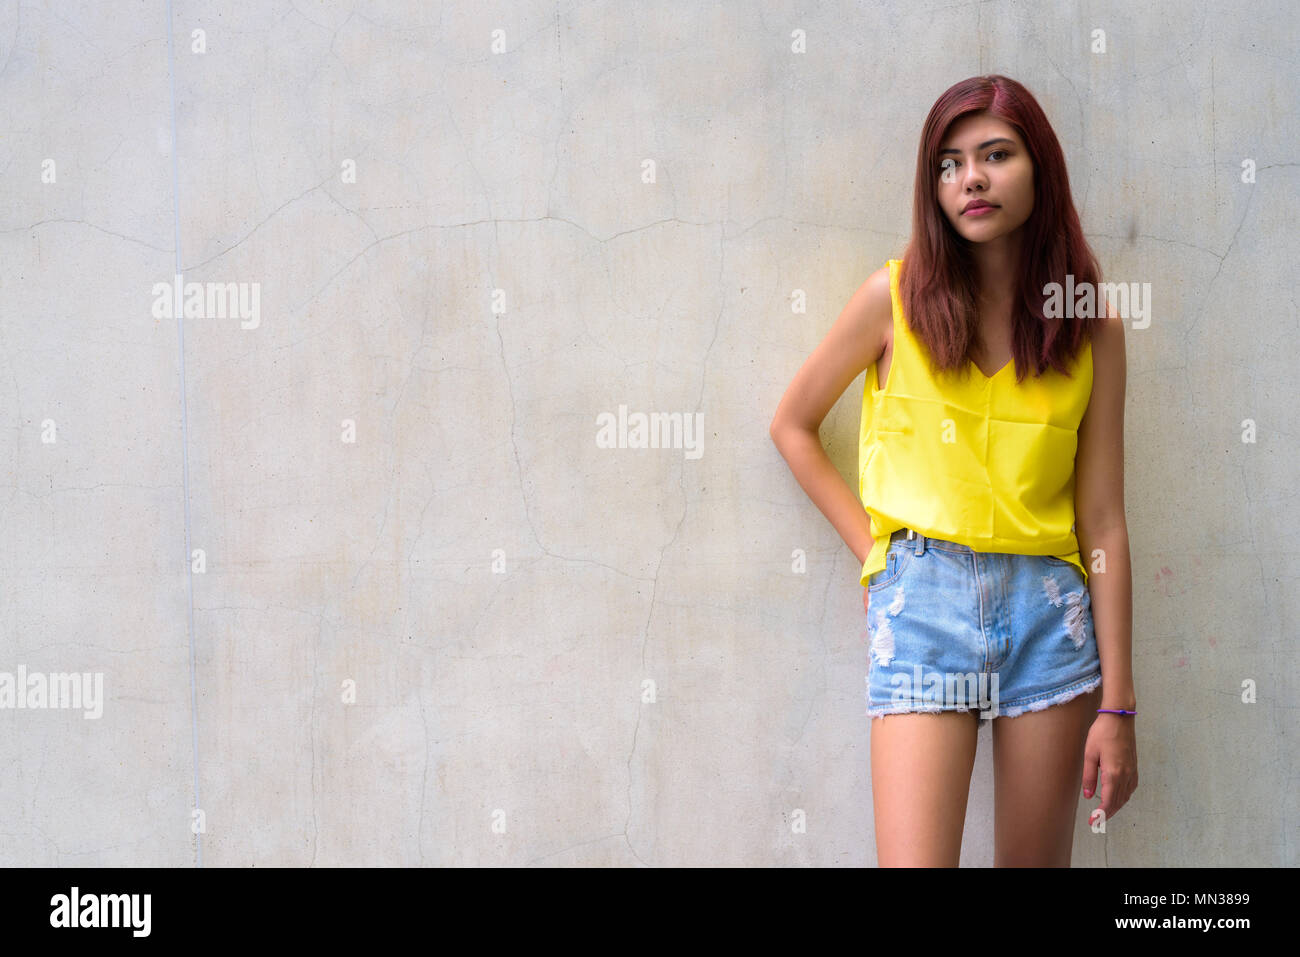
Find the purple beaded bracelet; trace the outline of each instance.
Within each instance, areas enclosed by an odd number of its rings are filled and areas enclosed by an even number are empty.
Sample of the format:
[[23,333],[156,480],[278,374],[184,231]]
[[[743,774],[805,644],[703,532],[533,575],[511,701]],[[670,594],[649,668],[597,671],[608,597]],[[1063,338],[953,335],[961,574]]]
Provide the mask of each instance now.
[[1119,714],[1136,715],[1137,711],[1130,711],[1122,709],[1117,710],[1109,709],[1097,709],[1098,713],[1110,713]]

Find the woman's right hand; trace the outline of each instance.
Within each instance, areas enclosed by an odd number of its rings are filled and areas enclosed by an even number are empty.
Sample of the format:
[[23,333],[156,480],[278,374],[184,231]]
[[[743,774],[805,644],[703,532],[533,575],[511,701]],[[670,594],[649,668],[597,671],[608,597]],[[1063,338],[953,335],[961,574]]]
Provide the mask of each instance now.
[[863,585],[863,603],[864,615],[869,615],[869,592],[867,587]]

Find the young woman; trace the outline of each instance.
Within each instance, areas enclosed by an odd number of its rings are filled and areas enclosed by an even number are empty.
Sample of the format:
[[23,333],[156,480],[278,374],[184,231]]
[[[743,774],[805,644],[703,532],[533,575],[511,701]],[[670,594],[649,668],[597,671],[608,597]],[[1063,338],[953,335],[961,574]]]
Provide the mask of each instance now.
[[[967,79],[944,92],[927,116],[918,152],[911,240],[902,260],[892,260],[863,283],[780,400],[770,434],[801,486],[859,558],[871,647],[867,691],[877,852],[881,866],[957,866],[980,720],[991,719],[995,775],[995,866],[1069,866],[1080,790],[1091,799],[1100,777],[1100,810],[1107,821],[1126,803],[1138,783],[1131,653],[1131,578],[1123,493],[1123,419],[1126,369],[1123,325],[1102,298],[1077,297],[1101,278],[1073,207],[1062,149],[1040,106],[1022,84],[997,75]],[[820,445],[820,423],[849,384],[865,369],[857,500]]]

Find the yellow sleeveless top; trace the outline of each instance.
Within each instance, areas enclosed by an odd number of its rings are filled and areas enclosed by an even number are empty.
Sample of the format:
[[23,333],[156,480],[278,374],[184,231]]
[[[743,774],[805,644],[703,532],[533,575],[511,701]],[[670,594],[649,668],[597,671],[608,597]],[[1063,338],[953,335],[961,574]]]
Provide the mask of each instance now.
[[889,260],[894,350],[884,389],[878,388],[876,363],[866,370],[859,443],[860,499],[870,516],[874,544],[861,571],[861,584],[866,587],[870,576],[885,567],[891,533],[901,528],[968,546],[974,551],[1051,555],[1078,566],[1087,582],[1087,571],[1080,559],[1073,503],[1078,426],[1090,402],[1093,373],[1091,342],[1079,351],[1068,377],[1052,368],[1017,385],[1013,358],[990,378],[972,365],[968,379],[932,370],[926,346],[913,335],[903,310],[900,290],[901,260]]

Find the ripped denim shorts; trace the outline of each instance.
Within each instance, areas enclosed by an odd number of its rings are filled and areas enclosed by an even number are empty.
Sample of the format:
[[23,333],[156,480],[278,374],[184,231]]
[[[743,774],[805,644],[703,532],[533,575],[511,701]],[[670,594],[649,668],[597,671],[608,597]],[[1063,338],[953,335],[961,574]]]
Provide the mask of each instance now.
[[892,535],[885,567],[868,578],[868,632],[870,636],[870,663],[867,678],[867,715],[873,718],[896,713],[955,710],[980,712],[981,717],[1012,717],[1058,704],[1101,686],[1101,674],[1089,593],[1079,568],[1057,557],[974,551],[967,546],[901,530]]

